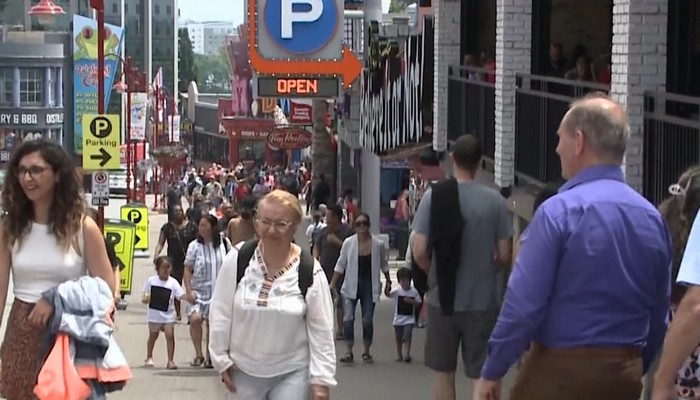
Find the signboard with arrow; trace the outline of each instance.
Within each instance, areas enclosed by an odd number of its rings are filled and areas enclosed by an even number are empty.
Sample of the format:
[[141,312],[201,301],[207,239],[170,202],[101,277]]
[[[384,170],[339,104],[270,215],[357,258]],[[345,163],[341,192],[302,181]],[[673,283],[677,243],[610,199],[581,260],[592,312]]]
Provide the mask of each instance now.
[[257,79],[261,80],[254,85],[254,90],[262,90],[265,97],[287,97],[330,98],[338,95],[338,90],[333,91],[333,81],[336,89],[341,82],[343,89],[348,89],[360,74],[363,66],[359,59],[343,43],[344,0],[249,0],[249,6],[249,58]]
[[110,114],[108,115],[93,115],[83,115],[83,151],[82,155],[83,169],[87,171],[118,169],[120,168],[120,159],[119,155],[120,147],[120,119],[119,115]]

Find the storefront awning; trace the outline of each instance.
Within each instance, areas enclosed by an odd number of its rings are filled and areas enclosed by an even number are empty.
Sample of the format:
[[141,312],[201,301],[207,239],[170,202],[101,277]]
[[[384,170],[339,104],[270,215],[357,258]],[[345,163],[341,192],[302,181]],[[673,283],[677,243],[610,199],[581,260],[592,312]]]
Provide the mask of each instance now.
[[432,143],[412,143],[396,148],[392,149],[388,151],[384,154],[380,156],[381,161],[385,162],[388,161],[392,161],[409,158],[413,156],[418,155],[422,150],[427,149],[432,147]]

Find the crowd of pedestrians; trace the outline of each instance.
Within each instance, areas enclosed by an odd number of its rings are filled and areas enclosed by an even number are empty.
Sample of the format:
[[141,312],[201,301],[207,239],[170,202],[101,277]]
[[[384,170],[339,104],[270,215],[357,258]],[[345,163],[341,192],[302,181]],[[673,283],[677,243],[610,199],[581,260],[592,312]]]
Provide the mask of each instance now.
[[[172,182],[167,195],[168,221],[162,226],[153,257],[154,273],[144,284],[141,301],[147,306],[148,335],[144,365],[154,368],[153,349],[163,331],[167,349],[166,369],[176,369],[174,331],[178,321],[186,320],[195,354],[190,366],[217,370],[231,400],[327,400],[336,381],[336,364],[373,363],[375,308],[383,295],[391,300],[397,362],[411,363],[414,327],[425,327],[424,361],[435,374],[434,400],[456,400],[458,360],[473,385],[473,400],[500,400],[502,378],[515,367],[518,375],[508,397],[512,400],[639,400],[644,376],[650,376],[652,400],[700,399],[700,267],[700,222],[696,218],[700,204],[700,166],[690,167],[669,189],[669,197],[657,208],[626,184],[623,170],[630,130],[625,110],[603,95],[589,95],[572,103],[557,131],[563,181],[545,186],[535,198],[532,220],[515,241],[511,213],[499,192],[474,181],[482,160],[482,147],[475,135],[462,135],[452,146],[453,177],[435,184],[420,197],[415,212],[404,213],[411,231],[405,266],[396,272],[397,283],[392,282],[385,243],[371,232],[371,218],[357,207],[351,191],[333,203],[329,185],[322,176],[312,188],[305,166],[293,172],[267,167],[249,170],[240,165],[228,170],[190,171],[179,181]],[[36,385],[52,373],[69,374],[70,362],[62,364],[53,349],[69,344],[77,349],[100,339],[106,354],[121,356],[112,338],[115,285],[114,262],[96,221],[89,214],[68,156],[58,145],[41,140],[23,143],[12,156],[2,194],[3,217],[0,232],[0,310],[4,309],[11,275],[15,297],[0,355],[3,396],[11,400],[23,400],[58,389],[64,380]],[[75,375],[96,398],[123,387],[131,372],[117,361],[110,380]],[[295,235],[307,214],[312,219],[306,233],[310,249],[297,245]],[[356,360],[355,317],[359,303],[363,341]],[[91,360],[97,370],[106,364],[98,357]],[[91,317],[88,328],[74,323]],[[183,210],[181,198],[187,198],[191,207]],[[344,351],[336,356],[336,341]],[[306,196],[308,212],[300,205]],[[509,274],[504,296],[503,279]]]

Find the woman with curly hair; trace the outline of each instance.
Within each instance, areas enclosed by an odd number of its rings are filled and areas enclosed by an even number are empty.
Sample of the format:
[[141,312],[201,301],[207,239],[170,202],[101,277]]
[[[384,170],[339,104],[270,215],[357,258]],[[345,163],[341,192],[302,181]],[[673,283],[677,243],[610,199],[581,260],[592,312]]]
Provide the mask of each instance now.
[[100,229],[92,218],[88,217],[79,181],[68,155],[58,144],[45,140],[24,142],[14,153],[8,165],[2,196],[2,207],[6,213],[0,224],[0,313],[4,310],[7,299],[9,279],[12,271],[14,301],[10,313],[6,332],[0,355],[2,362],[2,395],[9,400],[25,400],[35,398],[33,391],[44,356],[42,352],[46,335],[47,323],[53,311],[53,305],[42,299],[42,293],[67,281],[76,279],[87,274],[102,278],[114,292],[115,280]]

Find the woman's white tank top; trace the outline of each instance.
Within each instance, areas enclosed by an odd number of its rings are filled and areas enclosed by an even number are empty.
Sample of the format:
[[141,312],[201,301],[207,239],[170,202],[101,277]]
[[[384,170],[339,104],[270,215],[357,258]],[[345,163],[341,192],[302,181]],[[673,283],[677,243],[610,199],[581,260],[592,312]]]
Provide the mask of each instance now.
[[[41,297],[42,293],[66,281],[80,278],[86,274],[86,269],[83,257],[78,254],[72,246],[67,250],[63,250],[59,245],[56,238],[49,230],[48,225],[32,223],[30,231],[23,240],[20,247],[16,242],[12,249],[11,255],[13,291],[15,298],[28,303],[36,303]],[[79,240],[80,250],[84,249],[82,229],[79,233]]]

